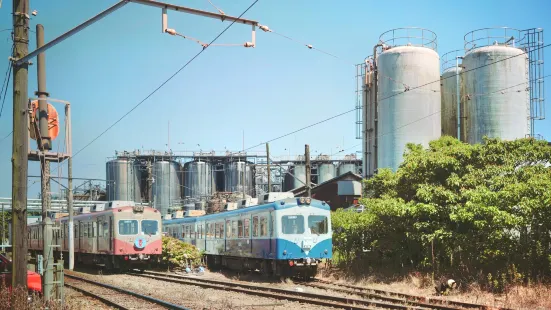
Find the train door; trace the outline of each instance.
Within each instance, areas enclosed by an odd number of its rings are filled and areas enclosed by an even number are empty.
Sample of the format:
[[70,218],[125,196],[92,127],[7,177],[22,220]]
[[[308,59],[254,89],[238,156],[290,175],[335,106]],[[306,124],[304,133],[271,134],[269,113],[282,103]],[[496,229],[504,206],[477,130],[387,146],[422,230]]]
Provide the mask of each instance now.
[[109,249],[112,254],[113,252],[113,246],[114,231],[113,218],[111,215],[109,218],[109,238],[108,236],[109,244]]
[[268,235],[270,247],[270,256],[274,254],[276,249],[276,243],[275,245],[276,240],[275,235],[275,214],[274,210],[271,210],[269,216],[268,222],[269,224],[268,231]]

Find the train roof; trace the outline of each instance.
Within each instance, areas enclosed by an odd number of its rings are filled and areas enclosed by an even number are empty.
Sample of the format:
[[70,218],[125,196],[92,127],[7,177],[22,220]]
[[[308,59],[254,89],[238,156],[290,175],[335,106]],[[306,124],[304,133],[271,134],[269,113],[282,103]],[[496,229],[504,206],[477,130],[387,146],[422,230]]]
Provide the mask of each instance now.
[[[172,219],[163,220],[163,222],[168,224],[172,223],[189,222],[194,222],[200,220],[204,220],[218,218],[223,218],[250,212],[269,210],[281,210],[290,208],[299,205],[296,200],[301,198],[297,197],[295,198],[288,198],[272,202],[266,204],[248,207],[234,210],[221,212],[217,213],[194,217],[186,217],[182,218]],[[330,206],[326,203],[320,200],[312,199],[310,204],[306,205],[308,206],[325,210],[330,210]]]
[[[92,217],[114,213],[117,210],[121,210],[117,212],[133,210],[134,206],[125,206],[123,207],[117,207],[96,212],[83,213],[79,214],[75,214],[73,218],[74,221]],[[161,217],[160,213],[156,209],[149,207],[143,207],[143,213],[158,213],[160,218]],[[62,221],[66,221],[70,218],[68,216],[64,216],[53,220],[53,222]],[[35,222],[37,223],[32,223],[27,226],[40,225],[43,223],[41,222]]]

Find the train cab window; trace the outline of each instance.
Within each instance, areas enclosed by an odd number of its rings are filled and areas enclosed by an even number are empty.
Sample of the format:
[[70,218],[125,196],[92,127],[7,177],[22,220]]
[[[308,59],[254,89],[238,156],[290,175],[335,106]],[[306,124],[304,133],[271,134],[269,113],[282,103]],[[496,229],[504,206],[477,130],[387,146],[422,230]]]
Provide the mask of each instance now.
[[238,238],[243,238],[243,221],[241,220],[236,221],[238,222]]
[[138,232],[138,221],[136,220],[119,220],[119,234],[122,235],[136,235]]
[[157,235],[159,228],[158,221],[154,220],[142,220],[141,223],[141,229],[144,234],[149,235]]
[[282,230],[283,234],[300,234],[304,233],[304,217],[301,215],[285,215],[287,216],[282,216]]
[[253,233],[252,232],[253,237],[258,237],[259,235],[259,223],[258,216],[254,216],[253,219],[253,225],[252,229]]
[[244,236],[245,238],[249,238],[250,236],[250,220],[248,219],[244,219],[244,226],[243,224]]
[[231,221],[227,220],[226,223],[226,238],[231,238]]
[[260,219],[260,236],[262,237],[266,237],[268,234],[267,219],[265,216],[261,216]]
[[312,234],[326,234],[328,231],[328,220],[326,216],[320,215],[311,215],[309,216],[308,217],[308,226]]

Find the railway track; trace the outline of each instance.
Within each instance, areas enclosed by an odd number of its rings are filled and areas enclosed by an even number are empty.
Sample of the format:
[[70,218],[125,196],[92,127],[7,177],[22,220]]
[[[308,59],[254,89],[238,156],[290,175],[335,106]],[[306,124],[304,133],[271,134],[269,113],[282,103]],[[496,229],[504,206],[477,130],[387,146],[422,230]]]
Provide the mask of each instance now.
[[495,307],[463,302],[453,301],[407,294],[369,288],[358,286],[332,282],[318,279],[314,279],[313,282],[300,282],[301,285],[316,288],[323,289],[361,296],[368,298],[380,298],[387,301],[398,300],[405,300],[412,304],[432,309],[468,309],[491,310],[512,310],[505,308]]
[[121,310],[140,309],[146,309],[150,310],[163,309],[188,310],[187,308],[148,296],[134,292],[118,287],[83,278],[72,274],[65,273],[65,286],[66,286],[83,294],[93,298],[99,300],[107,305]]
[[131,275],[186,285],[194,285],[199,287],[231,291],[282,300],[286,300],[315,305],[347,309],[433,309],[454,310],[462,308],[440,305],[441,306],[430,305],[427,303],[414,302],[404,299],[392,298],[379,298],[382,296],[377,296],[377,298],[367,298],[361,299],[333,296],[304,292],[300,292],[277,288],[241,283],[215,280],[186,276],[149,271],[142,273],[130,273]]

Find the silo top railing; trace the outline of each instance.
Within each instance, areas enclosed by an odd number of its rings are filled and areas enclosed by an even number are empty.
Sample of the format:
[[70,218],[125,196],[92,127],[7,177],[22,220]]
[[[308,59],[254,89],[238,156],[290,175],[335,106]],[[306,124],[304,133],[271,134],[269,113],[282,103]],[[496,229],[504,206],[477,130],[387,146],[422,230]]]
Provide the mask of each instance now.
[[505,27],[494,27],[492,28],[483,28],[471,31],[464,36],[464,44],[465,52],[468,52],[474,49],[494,45],[498,45],[516,47],[521,47],[525,44],[527,39],[524,31],[513,28]]
[[413,46],[424,47],[432,49],[437,51],[437,35],[432,31],[427,29],[414,27],[408,27],[404,28],[396,28],[385,32],[381,34],[379,38],[380,42],[391,47],[402,46]]
[[454,68],[455,67],[462,62],[462,58],[460,58],[458,62],[456,57],[462,57],[464,51],[461,49],[457,50],[454,50],[446,53],[441,56],[441,71],[443,72],[448,69],[450,68]]

